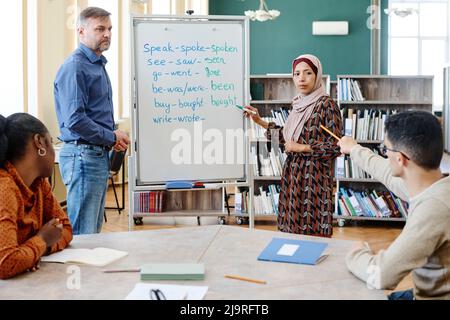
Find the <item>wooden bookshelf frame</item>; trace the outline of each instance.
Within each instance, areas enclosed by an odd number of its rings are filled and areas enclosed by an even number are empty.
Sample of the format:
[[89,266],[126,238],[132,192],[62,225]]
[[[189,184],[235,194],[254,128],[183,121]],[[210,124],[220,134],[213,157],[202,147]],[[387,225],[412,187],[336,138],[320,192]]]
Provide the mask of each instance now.
[[[341,89],[339,85],[341,79],[348,79],[357,80],[361,87],[362,96],[366,99],[363,101],[345,101],[338,99],[338,104],[341,109],[350,107],[354,109],[387,110],[395,110],[409,109],[424,110],[432,112],[433,100],[433,76],[400,76],[378,75],[337,75],[338,85],[337,90]],[[374,184],[383,185],[375,179],[360,179],[336,177],[335,211],[334,218],[337,219],[339,226],[344,226],[346,221],[350,220],[363,221],[388,221],[405,222],[406,218],[385,218],[346,216],[339,215],[338,201],[340,195],[339,190],[342,185],[350,186],[355,185],[362,187],[373,188]],[[373,140],[359,140],[357,143],[375,145],[379,145],[383,141]],[[339,98],[343,95],[338,95]]]

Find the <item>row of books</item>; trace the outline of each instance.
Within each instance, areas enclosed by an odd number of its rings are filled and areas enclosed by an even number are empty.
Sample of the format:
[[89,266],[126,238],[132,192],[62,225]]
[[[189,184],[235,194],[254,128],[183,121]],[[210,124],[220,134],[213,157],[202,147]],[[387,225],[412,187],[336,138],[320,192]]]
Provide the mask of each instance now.
[[141,213],[160,213],[164,212],[166,193],[165,191],[150,191],[148,192],[140,192],[134,194],[134,211]]
[[263,187],[259,187],[260,195],[254,195],[254,211],[255,215],[278,215],[278,209],[279,197],[281,189],[279,185],[269,185],[266,192]]
[[[341,156],[336,159],[335,174],[336,178],[343,178],[364,179],[372,179],[371,175],[366,172],[359,167],[349,156]],[[375,154],[379,154],[379,151],[377,149],[373,149]]]
[[[255,195],[253,199],[254,203],[254,215],[276,215],[278,211],[278,206],[280,190],[280,185],[269,185],[266,189],[263,187],[259,187],[259,195]],[[235,195],[235,209],[236,213],[248,213],[249,194],[247,190],[239,190]]]
[[275,109],[271,109],[271,112],[273,120],[272,121],[276,123],[279,126],[285,126],[286,123],[289,115],[290,114],[290,110],[283,108],[277,108]]
[[[269,122],[273,122],[278,126],[282,127],[285,126],[288,117],[290,112],[288,109],[282,108],[273,108],[275,109],[271,109],[271,116],[265,117],[261,117],[264,121]],[[251,129],[253,133],[253,137],[257,139],[262,139],[266,138],[265,134],[267,130],[263,128],[252,121],[251,124]]]
[[260,169],[261,176],[274,176],[278,177],[282,175],[283,167],[287,157],[286,153],[282,152],[276,152],[272,148],[267,158],[262,154],[259,155],[261,168]]
[[377,110],[371,109],[359,110],[348,109],[346,118],[345,116],[344,131],[345,136],[351,136],[355,139],[360,140],[384,140],[384,126],[386,119],[389,115],[397,113],[397,110]]
[[338,80],[338,100],[343,101],[364,101],[365,99],[362,94],[361,87],[360,83],[356,80],[343,78]]
[[389,218],[407,218],[408,214],[408,204],[394,195],[389,191],[355,191],[350,188],[339,188],[338,205],[338,215],[347,216]]
[[236,192],[234,197],[235,201],[235,212],[240,214],[241,213],[246,214],[250,211],[248,209],[249,195],[249,191],[247,190],[241,190],[243,191]]
[[[254,122],[252,120],[250,123],[250,128],[252,132],[251,137],[252,137],[259,140],[262,139],[266,139],[266,129],[265,129]],[[267,122],[274,122],[274,118],[270,117],[262,117],[263,120]]]
[[285,162],[287,157],[286,153],[279,151],[281,150],[276,151],[272,148],[270,152],[267,151],[267,145],[263,144],[259,153],[257,155],[256,147],[252,146],[250,153],[251,160],[258,162],[253,162],[254,176],[270,177],[276,177],[281,176],[283,168]]

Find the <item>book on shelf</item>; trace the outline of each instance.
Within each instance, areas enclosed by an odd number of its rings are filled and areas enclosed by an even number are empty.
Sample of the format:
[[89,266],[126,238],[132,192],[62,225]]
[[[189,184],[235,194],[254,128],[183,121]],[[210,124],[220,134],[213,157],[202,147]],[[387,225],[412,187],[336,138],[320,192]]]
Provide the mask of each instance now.
[[244,214],[248,213],[248,201],[249,193],[247,188],[238,188],[238,189],[235,194],[235,212],[239,214]]
[[336,158],[335,171],[335,176],[337,179],[341,178],[345,178],[345,157],[346,156],[342,155]]
[[278,212],[279,195],[281,190],[279,185],[269,185],[266,189],[262,187],[259,187],[259,195],[254,195],[254,211],[255,215],[276,215]]
[[166,191],[150,191],[148,192],[140,192],[134,193],[134,208],[135,212],[146,213],[161,213],[164,211],[164,207],[166,195]]
[[[259,125],[252,121],[250,123],[251,137],[256,140],[265,139],[266,139],[266,129],[265,129]],[[262,119],[263,120],[267,122],[274,122],[275,119],[271,117],[261,117]]]
[[[274,122],[277,126],[282,127],[284,127],[286,123],[290,111],[286,109],[282,108],[273,108],[272,107],[270,116],[262,116],[261,119],[267,122]],[[252,133],[251,136],[255,139],[265,139],[266,137],[266,129],[265,129],[252,121],[251,120],[250,127]]]
[[253,172],[255,176],[259,176],[260,174],[258,158],[257,150],[256,146],[251,146],[250,153],[250,158],[253,169]]
[[351,118],[345,118],[344,129],[344,135],[346,136],[353,137],[353,119]]
[[[341,110],[342,117],[344,120],[344,134],[345,136],[349,136],[355,139],[356,139],[356,113],[352,112],[355,110],[351,109],[352,108],[346,109],[345,108]],[[347,113],[346,115],[344,114]]]
[[283,108],[274,108],[271,110],[272,118],[275,120],[273,120],[279,127],[285,126],[286,123],[289,115],[291,111]]
[[339,188],[338,201],[338,216],[345,216],[367,217],[382,218],[408,218],[408,204],[404,201],[397,197],[389,191],[356,191],[351,188],[344,188]]
[[383,197],[383,198],[387,200],[388,206],[391,211],[391,216],[393,217],[400,218],[402,217],[396,201],[397,198],[389,191],[385,191],[381,193]]
[[238,213],[244,213],[242,214],[248,213],[248,192],[246,189],[245,191],[239,192],[235,194],[235,212]]
[[236,193],[235,196],[235,212],[237,213],[241,213],[243,212],[242,205],[242,193]]
[[[372,179],[372,176],[363,170],[348,156],[341,156],[336,159],[335,173],[336,179]],[[379,154],[378,150],[374,149],[374,154]]]
[[[275,151],[275,149],[271,147],[270,153],[266,144],[260,146],[260,152],[257,158],[259,159],[259,166],[258,175],[264,177],[277,177],[282,175],[283,167],[287,157],[286,153],[280,151],[282,150]],[[255,150],[251,152],[256,152]]]
[[353,79],[343,78],[338,80],[338,99],[341,101],[364,101],[365,99],[362,93],[361,86],[359,82],[359,81]]
[[380,110],[382,109],[370,109],[360,110],[362,109],[355,110],[351,108],[344,108],[342,112],[344,120],[344,132],[346,136],[350,136],[358,140],[382,141],[384,138],[384,126],[386,119],[389,115],[395,114],[399,111],[395,109]]
[[247,213],[249,212],[248,208],[249,194],[248,190],[246,190],[243,192],[242,203],[242,213]]

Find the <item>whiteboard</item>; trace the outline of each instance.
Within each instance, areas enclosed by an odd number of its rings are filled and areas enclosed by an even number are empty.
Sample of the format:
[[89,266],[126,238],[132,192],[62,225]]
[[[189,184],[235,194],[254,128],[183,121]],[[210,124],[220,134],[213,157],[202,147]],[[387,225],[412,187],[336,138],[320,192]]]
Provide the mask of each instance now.
[[135,91],[133,119],[133,126],[135,142],[136,174],[137,185],[157,184],[173,181],[206,181],[244,180],[246,176],[247,151],[246,124],[242,111],[234,106],[244,105],[249,101],[248,92],[249,71],[248,60],[248,19],[241,17],[205,17],[173,18],[150,17],[143,18],[133,17],[133,46]]

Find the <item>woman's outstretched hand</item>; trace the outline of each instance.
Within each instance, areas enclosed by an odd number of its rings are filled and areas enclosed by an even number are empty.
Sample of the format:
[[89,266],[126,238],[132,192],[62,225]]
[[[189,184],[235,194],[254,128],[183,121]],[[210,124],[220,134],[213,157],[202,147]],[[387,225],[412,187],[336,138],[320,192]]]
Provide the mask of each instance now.
[[244,108],[252,111],[256,113],[254,113],[248,112],[244,110],[244,116],[247,118],[251,118],[255,123],[259,124],[262,120],[262,118],[260,117],[258,109],[251,106],[247,106]]

